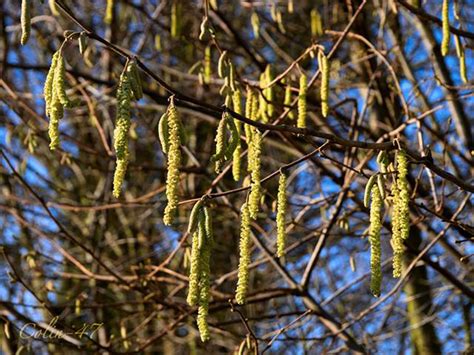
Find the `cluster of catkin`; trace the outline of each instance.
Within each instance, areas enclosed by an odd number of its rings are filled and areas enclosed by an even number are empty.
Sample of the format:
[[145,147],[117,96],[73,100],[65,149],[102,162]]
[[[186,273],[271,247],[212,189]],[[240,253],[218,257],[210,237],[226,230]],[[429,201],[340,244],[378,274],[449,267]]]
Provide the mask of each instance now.
[[69,98],[66,92],[65,77],[65,62],[60,49],[53,54],[51,65],[47,75],[44,87],[45,107],[46,115],[50,118],[49,125],[50,149],[54,150],[59,147],[59,122],[64,114],[64,108],[69,108],[75,105],[73,103]]
[[210,293],[210,257],[214,236],[213,238],[212,218],[210,213],[203,200],[199,200],[194,206],[191,212],[188,227],[188,232],[192,237],[191,261],[189,275],[189,287],[187,299],[187,303],[192,306],[198,305],[198,310],[197,323],[202,342],[209,340],[210,336],[209,327],[207,321]]
[[[380,168],[380,172],[370,177],[365,189],[364,204],[367,208],[370,203],[370,215],[369,238],[371,257],[370,263],[371,277],[370,287],[371,291],[374,296],[380,296],[382,276],[381,265],[381,238],[383,202],[385,198],[385,180],[384,176],[388,171],[388,157],[385,152],[381,152],[376,159]],[[405,152],[402,150],[397,153],[395,177],[392,183],[392,233],[391,242],[393,250],[393,277],[400,277],[402,270],[402,261],[404,249],[404,241],[409,237],[409,187],[407,179],[408,167],[407,157]]]

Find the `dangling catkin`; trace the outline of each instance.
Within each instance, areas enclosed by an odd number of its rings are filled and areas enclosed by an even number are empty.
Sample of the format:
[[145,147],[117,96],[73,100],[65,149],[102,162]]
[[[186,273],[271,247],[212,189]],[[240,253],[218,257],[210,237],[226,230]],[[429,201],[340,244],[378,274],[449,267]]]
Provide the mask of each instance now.
[[209,84],[211,80],[211,54],[212,56],[211,50],[211,46],[207,46],[205,49],[204,60],[204,66],[203,70],[204,78],[204,82],[205,84]]
[[[268,117],[272,117],[274,113],[274,107],[273,103],[274,99],[274,90],[272,85],[264,90],[264,94],[268,102],[267,105],[267,113]],[[265,70],[265,85],[266,85],[270,84],[273,80],[273,74],[272,69],[270,64],[268,64]]]
[[50,115],[50,110],[52,106],[53,98],[55,96],[55,92],[53,89],[53,85],[56,66],[57,66],[58,58],[60,55],[60,51],[58,51],[53,54],[51,65],[47,75],[44,87],[45,107],[45,111],[48,116]]
[[127,75],[128,75],[131,88],[133,95],[135,100],[140,100],[143,96],[143,92],[141,79],[137,64],[134,60],[130,60],[127,66]]
[[371,273],[371,280],[370,286],[372,294],[377,297],[380,295],[382,274],[381,269],[381,246],[380,237],[382,225],[382,207],[383,201],[377,186],[373,185],[371,189],[372,201],[370,208],[370,216],[369,239],[371,255],[370,265]]
[[255,12],[253,12],[251,16],[251,24],[255,40],[259,38],[260,22],[258,14]]
[[181,33],[181,4],[179,0],[175,0],[172,4],[171,13],[171,37],[174,38],[179,38]]
[[404,248],[403,242],[408,238],[410,225],[409,216],[409,189],[408,182],[406,177],[408,172],[408,163],[405,151],[400,151],[397,155],[397,176],[396,181],[392,184],[393,202],[392,233],[392,241],[391,241],[394,254],[393,263],[393,277],[400,277],[402,269],[402,260]]
[[210,333],[207,320],[209,304],[210,292],[210,257],[213,240],[212,229],[212,223],[210,214],[207,208],[205,206],[203,209],[204,218],[203,227],[205,235],[205,240],[201,248],[201,265],[199,287],[199,304],[197,322],[202,342],[207,342],[210,338]]
[[320,57],[319,55],[320,60],[319,65],[322,72],[321,87],[321,103],[322,113],[323,117],[327,117],[329,109],[328,103],[329,93],[329,85],[330,67],[330,63],[324,53],[320,50]]
[[455,40],[457,56],[459,61],[459,68],[460,76],[463,82],[467,84],[468,80],[466,72],[466,61],[464,48],[460,39],[458,35],[455,35]]
[[286,240],[286,230],[285,221],[287,204],[286,187],[287,175],[283,172],[280,173],[277,201],[277,213],[276,217],[277,227],[277,256],[280,257],[284,256],[285,252]]
[[441,52],[443,56],[447,55],[449,51],[450,38],[449,11],[449,0],[443,0],[442,9],[442,32],[443,38],[442,36]]
[[322,20],[320,15],[317,9],[312,9],[310,14],[311,20],[311,33],[313,37],[318,37],[322,35],[323,33]]
[[[258,107],[259,114],[259,118],[262,123],[268,123],[267,105],[267,101],[265,100],[269,99],[265,97],[266,91],[267,90],[262,90],[259,95],[259,109]],[[260,76],[260,81],[259,83],[260,87],[264,87],[266,84],[266,75],[264,71]]]
[[307,90],[307,77],[305,73],[302,73],[300,77],[299,85],[298,108],[298,112],[297,127],[301,128],[305,128],[306,126],[306,122],[307,104],[306,100]]
[[51,13],[55,16],[59,16],[59,12],[57,8],[55,0],[49,0],[49,5]]
[[105,13],[104,22],[109,25],[112,24],[113,19],[114,5],[114,0],[107,0]]
[[[290,83],[288,82],[285,88],[284,104],[285,108],[285,109],[292,105],[291,104],[292,100],[291,87]],[[288,114],[289,119],[294,119],[295,117],[293,110],[290,110],[290,112]]]
[[190,306],[194,306],[198,304],[200,297],[199,286],[199,282],[201,271],[201,254],[199,246],[199,240],[203,237],[198,234],[204,232],[203,223],[205,217],[202,208],[200,208],[197,214],[198,230],[193,232],[192,237],[191,264],[189,274],[189,284],[188,289],[187,302]]
[[246,295],[248,290],[249,278],[249,266],[251,257],[250,252],[251,234],[250,222],[251,222],[248,205],[245,202],[241,209],[241,220],[240,239],[239,250],[240,254],[238,272],[238,280],[235,299],[238,304],[245,304]]
[[181,164],[181,155],[180,146],[181,142],[180,135],[180,120],[179,113],[175,105],[173,96],[171,97],[167,112],[168,112],[169,145],[168,154],[168,170],[166,184],[166,188],[167,204],[164,213],[163,221],[165,225],[170,225],[172,224],[178,203],[179,168]]
[[[240,121],[234,118],[234,122],[237,130],[238,136],[238,141],[237,146],[233,154],[233,161],[232,172],[234,181],[239,181],[241,176],[241,156],[242,148],[240,140],[242,125]],[[242,114],[241,93],[237,87],[237,90],[233,92],[232,98],[234,111],[239,114]]]
[[364,206],[367,207],[369,206],[372,188],[374,185],[376,181],[376,175],[372,175],[369,179],[365,189],[364,198]]
[[215,141],[216,143],[216,147],[215,154],[211,157],[211,161],[215,161],[215,169],[216,173],[220,173],[224,160],[225,151],[226,129],[226,122],[227,116],[226,118],[227,113],[225,111],[221,117],[216,133]]
[[114,197],[119,198],[121,191],[121,187],[124,180],[128,164],[129,157],[128,144],[130,124],[131,124],[130,117],[131,104],[130,106],[132,94],[128,77],[126,73],[122,73],[120,79],[119,86],[117,92],[117,111],[116,126],[114,132],[114,146],[116,153],[116,166],[114,174],[113,187],[113,193]]
[[57,59],[57,63],[55,69],[53,84],[53,91],[54,89],[58,98],[60,102],[65,108],[72,107],[73,103],[69,99],[66,92],[65,77],[65,63],[63,58],[60,53]]
[[21,27],[22,33],[21,40],[21,44],[24,45],[26,44],[29,38],[31,31],[31,0],[22,0],[21,7]]
[[168,154],[169,144],[169,138],[168,119],[168,115],[167,111],[162,114],[162,115],[159,120],[158,125],[158,135],[161,147],[164,154]]
[[251,153],[248,158],[249,170],[251,173],[251,181],[252,179],[251,191],[249,197],[249,212],[252,219],[257,219],[260,201],[262,195],[261,178],[261,156],[262,134],[254,127],[252,127],[252,136],[251,147],[249,147],[249,153]]

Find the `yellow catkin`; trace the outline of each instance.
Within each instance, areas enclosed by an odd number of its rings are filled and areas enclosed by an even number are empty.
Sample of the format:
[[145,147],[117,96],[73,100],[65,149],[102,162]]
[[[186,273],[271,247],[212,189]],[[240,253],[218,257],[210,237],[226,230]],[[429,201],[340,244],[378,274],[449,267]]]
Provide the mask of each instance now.
[[128,63],[127,68],[127,75],[128,75],[131,88],[133,95],[135,100],[140,100],[143,96],[143,91],[142,84],[139,71],[138,66],[134,59],[132,60]]
[[203,237],[198,234],[203,233],[204,229],[202,224],[204,216],[204,213],[202,209],[199,209],[197,217],[198,221],[198,229],[192,235],[192,240],[191,259],[189,275],[189,284],[188,289],[187,302],[190,306],[194,306],[198,304],[200,296],[199,289],[199,282],[201,270],[201,255],[199,245],[199,240]]
[[113,20],[114,6],[114,0],[107,0],[104,21],[107,24],[111,25]]
[[392,231],[392,241],[391,241],[394,254],[393,263],[393,277],[400,277],[402,269],[402,260],[404,248],[403,242],[408,238],[410,225],[409,216],[409,187],[407,179],[408,169],[408,163],[405,151],[400,151],[397,155],[397,174],[396,181],[392,184],[393,202]]
[[442,36],[441,52],[443,56],[447,55],[449,51],[450,38],[449,19],[449,0],[443,0],[442,9],[442,32],[443,38]]
[[320,58],[321,59],[320,64],[320,68],[322,73],[321,86],[321,103],[322,113],[323,117],[327,117],[329,109],[328,101],[329,95],[329,87],[330,67],[330,63],[328,59],[323,52],[319,52],[321,53]]
[[50,139],[50,144],[49,146],[52,151],[59,147],[60,140],[59,139],[59,120],[63,117],[64,113],[64,109],[56,95],[53,98],[49,112],[50,121],[49,124],[48,132]]
[[56,5],[56,1],[54,0],[49,0],[49,5],[51,13],[55,16],[59,16],[59,12],[57,7]]
[[215,161],[215,172],[220,173],[223,164],[225,160],[226,130],[226,121],[228,118],[228,113],[224,112],[221,117],[216,133],[215,141],[216,143],[216,147],[215,154],[211,157],[211,161]]
[[305,128],[306,126],[307,104],[306,100],[307,90],[307,77],[305,73],[302,73],[300,77],[299,84],[298,108],[298,112],[297,127],[301,128]]
[[466,70],[466,61],[464,48],[460,39],[456,34],[455,39],[456,49],[457,55],[459,62],[459,71],[461,79],[464,83],[467,83],[468,81]]
[[322,35],[323,33],[322,20],[321,16],[317,10],[318,9],[312,9],[310,14],[311,20],[311,33],[313,37],[317,37]]
[[252,181],[250,194],[249,197],[249,207],[250,215],[252,219],[256,219],[258,215],[260,200],[262,195],[261,178],[261,157],[262,135],[255,127],[252,127],[252,137],[251,144],[249,150],[250,155],[249,156],[249,169],[251,173],[251,181]]
[[57,63],[55,68],[53,84],[53,89],[63,107],[67,108],[68,107],[72,107],[73,103],[69,99],[66,92],[65,75],[65,63],[63,58],[60,53],[57,59]]
[[294,4],[293,0],[288,0],[287,8],[288,12],[288,13],[292,14],[294,11]]
[[[267,113],[268,117],[272,117],[274,113],[274,103],[273,105],[274,97],[274,90],[272,85],[271,87],[267,88],[264,90],[264,94],[268,102],[267,103]],[[270,64],[266,66],[265,75],[265,81],[266,85],[267,85],[273,81],[273,72]]]
[[287,177],[285,173],[281,172],[279,179],[279,183],[277,199],[277,213],[276,217],[277,227],[277,256],[280,257],[284,256],[285,252],[286,240],[286,230],[285,221],[287,205],[286,187]]
[[[237,146],[233,153],[233,160],[232,173],[234,181],[239,181],[241,176],[241,158],[242,148],[240,140],[241,130],[242,129],[240,120],[234,119],[234,121],[237,131],[239,137]],[[233,92],[232,98],[234,111],[239,114],[242,114],[241,93],[239,89]]]
[[207,46],[205,49],[204,60],[203,72],[204,76],[204,83],[209,84],[211,80],[211,54],[212,56],[211,50],[211,46]]
[[199,286],[199,304],[197,322],[202,342],[207,342],[210,338],[210,333],[207,319],[209,306],[210,292],[210,257],[213,240],[212,229],[212,223],[210,214],[207,208],[204,206],[204,218],[203,227],[205,235],[204,242],[201,248],[201,264]]
[[53,84],[56,66],[57,66],[58,58],[60,55],[60,51],[58,51],[53,55],[51,65],[47,75],[44,87],[45,107],[45,111],[48,116],[52,105],[54,93],[53,88]]
[[[288,83],[285,88],[284,104],[285,108],[286,109],[290,107],[291,105],[292,100],[291,85]],[[289,119],[294,119],[295,117],[293,110],[290,110],[290,112],[288,114]]]
[[174,38],[179,38],[181,34],[181,4],[179,0],[175,0],[172,4],[171,13],[171,25],[170,23],[171,31],[171,37]]
[[29,38],[31,31],[31,0],[22,0],[21,7],[21,27],[22,33],[21,40],[21,44],[24,45],[26,44]]
[[[260,121],[263,123],[268,123],[267,103],[267,99],[269,99],[264,95],[266,94],[266,90],[262,90],[259,95],[258,113]],[[260,76],[260,80],[259,83],[260,87],[264,87],[266,84],[266,76],[264,71]]]
[[129,155],[128,141],[129,139],[129,131],[131,123],[131,105],[130,105],[132,94],[128,77],[126,73],[122,73],[120,79],[119,86],[117,92],[117,111],[116,126],[114,132],[114,146],[116,154],[116,166],[114,174],[113,187],[113,193],[114,197],[119,198],[121,191],[121,187],[123,183],[128,165]]
[[173,97],[171,97],[167,112],[169,137],[168,158],[168,168],[166,184],[166,188],[167,204],[164,213],[163,221],[165,225],[171,225],[178,205],[178,194],[179,172],[179,168],[181,164],[181,153],[180,146],[181,142],[180,135],[180,120],[179,113],[175,105]]
[[258,14],[255,12],[253,12],[251,16],[251,23],[253,34],[255,39],[258,39],[259,37],[260,26],[260,22]]
[[251,222],[249,210],[247,203],[245,203],[241,209],[241,222],[240,237],[239,252],[240,254],[238,272],[238,279],[235,298],[238,304],[244,304],[245,302],[249,284],[249,270],[248,270],[251,258],[250,252],[251,234],[250,222]]
[[371,190],[372,197],[372,201],[370,209],[370,216],[369,239],[371,256],[370,263],[371,276],[370,287],[372,294],[377,297],[380,295],[382,275],[381,268],[381,240],[380,242],[382,223],[382,209],[383,201],[377,186],[374,184]]

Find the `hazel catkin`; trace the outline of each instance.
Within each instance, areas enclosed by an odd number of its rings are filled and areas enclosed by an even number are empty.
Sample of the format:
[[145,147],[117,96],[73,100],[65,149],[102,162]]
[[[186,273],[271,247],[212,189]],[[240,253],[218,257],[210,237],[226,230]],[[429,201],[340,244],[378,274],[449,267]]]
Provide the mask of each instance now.
[[277,229],[277,256],[280,257],[284,256],[285,252],[286,240],[286,230],[285,221],[287,205],[286,186],[287,177],[285,173],[281,171],[279,179],[278,191],[277,200],[277,211],[276,215]]
[[298,106],[298,110],[297,127],[300,128],[306,128],[307,103],[306,101],[307,89],[307,77],[305,73],[302,73],[300,77],[299,84]]
[[30,36],[31,30],[31,0],[22,0],[21,5],[21,14],[20,18],[22,34],[21,37],[21,44],[24,45],[26,44]]
[[442,9],[442,35],[441,52],[443,56],[447,55],[449,51],[450,38],[449,11],[449,0],[443,0]]
[[371,276],[370,287],[372,294],[377,297],[380,295],[382,274],[381,269],[381,242],[380,240],[382,224],[382,211],[383,201],[378,188],[376,185],[372,185],[371,191],[372,199],[370,210],[370,216],[369,239],[371,256],[370,263]]
[[174,102],[174,98],[173,95],[170,99],[170,103],[167,111],[169,136],[168,159],[168,168],[166,184],[166,190],[167,204],[165,208],[163,220],[165,225],[171,225],[178,205],[178,194],[179,172],[179,168],[181,164],[181,152],[180,147],[181,143],[180,132],[180,116]]
[[240,235],[239,254],[240,254],[238,270],[238,279],[235,298],[238,304],[244,304],[245,302],[248,289],[249,281],[249,267],[251,255],[250,254],[250,247],[251,239],[250,241],[251,233],[250,224],[251,220],[248,205],[246,202],[241,208],[241,224]]

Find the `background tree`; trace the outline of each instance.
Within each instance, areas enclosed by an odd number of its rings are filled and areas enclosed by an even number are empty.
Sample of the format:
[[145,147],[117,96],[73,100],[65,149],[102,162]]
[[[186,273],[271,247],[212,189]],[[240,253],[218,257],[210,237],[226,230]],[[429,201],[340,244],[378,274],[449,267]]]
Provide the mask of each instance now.
[[[349,0],[345,1],[179,1],[6,1],[0,5],[1,190],[0,205],[2,254],[0,288],[2,352],[12,354],[19,350],[35,353],[91,352],[188,353],[321,353],[329,351],[430,354],[472,351],[472,243],[473,141],[472,137],[474,6],[470,1]],[[202,343],[196,322],[199,307],[187,305],[193,240],[187,228],[192,207],[201,199],[213,221],[214,235],[210,257],[208,322],[210,339]],[[181,121],[180,136],[172,142],[180,151],[177,212],[172,223],[163,224],[169,163],[175,157],[164,154],[157,127],[164,112],[169,122],[171,96]],[[50,150],[52,105],[46,110],[43,89],[53,56],[58,51],[64,59],[65,98],[60,96],[59,146]],[[406,154],[409,237],[397,246],[391,239],[403,163],[393,163]],[[128,139],[127,168],[118,199],[112,195],[117,158],[121,160],[114,131],[123,112],[131,112],[130,128],[123,131]],[[222,150],[231,145],[233,124],[239,130],[237,154],[216,154],[216,129],[224,122]],[[123,89],[130,63],[138,69],[144,95],[141,99],[134,87]],[[249,234],[241,236],[241,207],[246,202],[259,212],[250,220]],[[378,234],[381,247],[381,296],[373,297],[378,262],[376,257]],[[369,177],[385,178],[368,191],[381,210],[363,203]],[[393,249],[401,251],[401,278],[392,278]],[[236,300],[237,276],[248,275],[248,292]],[[238,264],[244,238],[250,251],[249,270]],[[54,321],[49,334],[34,333]],[[124,107],[122,91],[134,94]],[[261,155],[253,137],[261,137]],[[234,166],[241,155],[241,171]],[[254,96],[255,107],[245,108]]]

